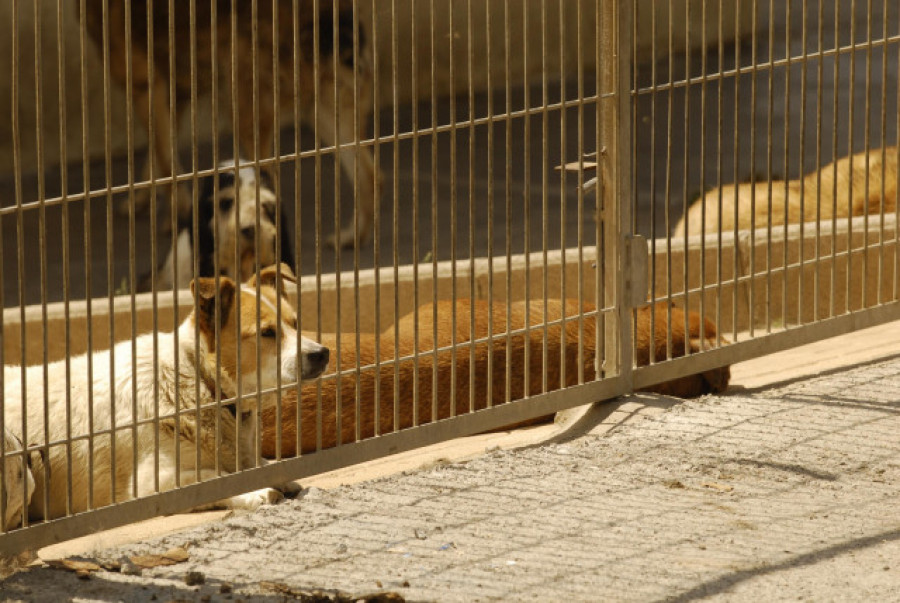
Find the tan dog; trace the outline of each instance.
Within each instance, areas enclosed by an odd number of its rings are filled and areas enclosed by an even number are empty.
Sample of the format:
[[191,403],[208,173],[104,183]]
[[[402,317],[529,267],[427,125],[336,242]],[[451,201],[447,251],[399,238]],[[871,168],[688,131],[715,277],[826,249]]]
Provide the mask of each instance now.
[[[5,424],[10,430],[21,429],[23,412],[27,418],[28,434],[16,434],[29,450],[40,450],[49,463],[50,483],[45,482],[45,469],[33,454],[36,486],[29,509],[30,518],[55,518],[67,514],[67,493],[71,491],[71,513],[87,509],[174,488],[179,474],[182,485],[217,476],[217,462],[224,473],[255,466],[257,400],[254,396],[216,408],[216,394],[222,401],[236,396],[239,375],[245,395],[276,386],[279,378],[286,383],[318,377],[328,364],[328,349],[304,338],[298,343],[296,316],[288,301],[274,289],[275,267],[263,271],[258,282],[237,285],[229,279],[196,279],[191,286],[198,308],[178,328],[177,344],[174,333],[146,334],[134,340],[136,361],[132,364],[132,341],[123,342],[114,347],[114,362],[109,351],[96,352],[90,359],[93,373],[89,372],[87,355],[49,364],[46,384],[43,365],[27,367],[27,393],[22,387],[20,367],[5,366]],[[281,493],[271,487],[220,501],[216,506],[251,509],[281,499]],[[199,329],[199,345],[195,347],[195,327]],[[49,490],[49,508],[45,508],[45,493]],[[45,388],[49,415],[45,415]],[[49,448],[44,434],[46,418]],[[240,440],[235,432],[240,421]],[[235,328],[240,314],[240,332]]]
[[29,503],[35,488],[35,484],[29,458],[23,451],[22,441],[7,428],[3,433],[4,439],[3,443],[5,454],[3,480],[0,490],[0,502],[4,509],[3,520],[6,531],[19,526],[22,522],[23,512]]
[[[771,182],[771,214],[769,214],[769,182],[730,184],[711,190],[689,207],[686,220],[689,236],[700,235],[704,222],[702,214],[705,205],[705,234],[717,233],[719,228],[719,197],[722,203],[722,232],[734,231],[735,225],[735,203],[737,203],[737,229],[766,228],[770,222],[772,226],[815,221],[818,216],[823,224],[833,219],[895,211],[897,195],[898,161],[897,147],[887,147],[845,157],[805,176],[801,180]],[[685,217],[681,217],[672,234],[676,237],[684,236]],[[755,196],[755,207],[750,206]],[[801,212],[801,186],[803,203]]]
[[[292,116],[297,102],[300,122],[313,127],[325,146],[350,143],[365,133],[372,108],[372,50],[363,25],[353,13],[354,0],[299,0],[295,16],[294,2],[198,1],[195,5],[195,62],[192,66],[191,1],[174,1],[174,15],[169,15],[169,1],[155,0],[148,20],[148,0],[130,0],[130,27],[126,22],[126,0],[78,0],[85,3],[85,27],[102,52],[106,36],[109,52],[109,67],[112,78],[127,86],[129,66],[135,112],[149,130],[152,123],[155,177],[172,176],[173,159],[178,173],[177,158],[172,155],[170,91],[175,94],[175,124],[191,103],[192,73],[196,72],[197,95],[207,94],[213,86],[213,65],[218,70],[220,99],[232,95],[232,56],[234,52],[237,98],[232,100],[238,114],[237,138],[242,156],[257,158],[253,135],[257,136],[261,158],[272,156],[275,131],[275,102],[279,104],[282,116]],[[357,183],[358,233],[347,227],[332,242],[345,246],[371,235],[375,200],[380,188],[370,149],[356,151],[352,145],[340,152],[341,165],[346,175]],[[191,201],[183,192],[179,197],[179,214],[187,218]],[[257,39],[254,53],[253,6],[256,10]],[[108,3],[108,25],[104,29],[103,6]],[[130,63],[125,33],[131,29]],[[232,5],[236,24],[236,37],[232,38]],[[170,16],[174,24],[172,41],[169,35]],[[152,43],[152,58],[148,54],[148,42]],[[318,92],[318,112],[313,109]],[[170,71],[170,58],[174,63],[174,71]],[[273,26],[277,18],[277,38]],[[279,58],[273,66],[273,53]],[[258,116],[255,120],[254,97]],[[279,99],[275,99],[277,81]]]
[[[437,380],[437,419],[469,412],[470,375],[472,371],[475,410],[487,407],[489,383],[493,406],[506,402],[506,337],[474,345],[474,365],[470,353],[470,315],[475,314],[474,339],[488,336],[489,308],[488,302],[460,300],[456,303],[456,350],[439,351],[434,363],[433,317],[435,307],[427,305],[397,321],[400,358],[416,352],[413,336],[417,313],[419,324],[418,382],[413,359],[399,362],[399,429],[413,425],[413,406],[410,402],[414,386],[419,389],[418,421],[424,423],[431,422],[433,385]],[[518,334],[510,337],[510,400],[523,398],[526,386],[525,350],[529,348],[528,395],[543,392],[543,329],[535,326],[543,322],[543,302],[530,302],[529,336]],[[360,434],[363,439],[374,435],[376,405],[379,412],[379,432],[387,433],[394,429],[394,364],[386,364],[376,373],[373,366],[360,373]],[[547,328],[547,391],[577,384],[579,367],[578,348],[579,322],[575,318],[565,324],[565,346],[559,324]],[[706,348],[716,345],[715,326],[707,320],[701,333],[699,317],[692,312],[686,325],[682,310],[672,308],[672,357],[684,355],[686,347],[699,352],[699,338],[706,337]],[[730,374],[727,366],[655,386],[647,389],[684,398],[726,389]],[[360,347],[356,347],[356,334],[343,334],[338,342],[333,335],[323,335],[321,340],[331,347],[341,346],[341,370],[354,369],[357,349],[363,366],[374,363],[376,335],[360,335]],[[317,444],[317,386],[311,383],[301,388],[301,453],[315,451]],[[354,442],[356,419],[356,376],[351,373],[340,379],[342,407],[340,442]],[[333,447],[337,442],[336,412],[337,380],[322,379],[322,448]],[[281,456],[295,455],[298,422],[295,392],[286,392],[281,408]],[[277,453],[278,412],[274,407],[262,410],[262,455],[273,458]],[[637,312],[638,337],[636,341],[638,365],[649,363],[651,307]],[[586,380],[593,379],[596,347],[594,341],[595,317],[588,317],[583,320],[584,338],[583,374]],[[452,302],[437,303],[437,348],[452,345]],[[655,359],[666,358],[666,305],[656,305]],[[383,362],[394,359],[394,329],[390,329],[380,336],[380,354]],[[525,302],[511,304],[510,329],[517,330],[525,328]],[[502,303],[493,305],[494,336],[506,332],[506,307]],[[547,302],[547,320],[558,320],[564,311],[560,300]],[[575,317],[581,312],[577,300],[566,301],[565,316]],[[455,409],[450,395],[454,356],[456,374]],[[565,358],[565,383],[561,383],[561,353]],[[488,349],[493,351],[493,372],[488,371]],[[375,400],[376,382],[380,388],[380,400]],[[586,313],[594,309],[585,304]]]

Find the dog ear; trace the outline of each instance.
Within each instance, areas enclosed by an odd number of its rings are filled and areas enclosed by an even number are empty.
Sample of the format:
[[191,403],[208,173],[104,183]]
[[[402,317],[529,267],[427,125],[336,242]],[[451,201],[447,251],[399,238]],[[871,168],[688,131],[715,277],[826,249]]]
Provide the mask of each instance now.
[[230,314],[234,300],[235,288],[234,282],[226,277],[219,277],[219,288],[216,287],[216,278],[198,277],[191,282],[191,291],[197,302],[198,307],[196,320],[202,331],[214,335],[215,331],[216,308],[218,303],[220,315],[220,327],[224,326]]
[[[260,270],[258,282],[255,274],[247,281],[247,285],[254,288],[259,284],[259,286],[269,286],[276,289],[282,297],[285,296],[283,284],[286,282],[297,284],[297,279],[292,270],[287,264],[283,263],[266,267]],[[280,271],[282,287],[279,289],[277,286],[277,279]]]

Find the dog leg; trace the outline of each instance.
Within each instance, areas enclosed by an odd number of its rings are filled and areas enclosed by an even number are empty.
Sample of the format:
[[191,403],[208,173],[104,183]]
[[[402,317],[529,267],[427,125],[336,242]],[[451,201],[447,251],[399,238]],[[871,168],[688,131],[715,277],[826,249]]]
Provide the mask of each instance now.
[[[264,505],[277,503],[284,498],[284,494],[276,488],[264,488],[254,491],[220,500],[210,504],[194,507],[190,510],[195,512],[216,509],[235,509],[254,510]],[[138,491],[139,498],[154,493],[152,475],[155,460],[151,457],[143,461],[138,468],[139,474],[143,478],[139,480]],[[163,462],[167,459],[160,458],[159,486],[160,492],[176,488],[175,468],[172,464]],[[196,482],[196,472],[192,470],[184,470],[181,476],[181,485],[185,486]],[[212,469],[205,468],[200,470],[200,482],[216,478],[218,474]]]
[[[355,208],[357,227],[355,233],[352,224],[341,229],[339,234],[327,236],[326,241],[334,247],[351,247],[355,241],[364,244],[372,233],[376,199],[380,198],[381,178],[376,173],[372,152],[368,147],[363,148],[352,144],[359,137],[354,128],[353,111],[355,107],[354,97],[350,94],[342,95],[341,110],[338,122],[338,130],[335,131],[334,115],[335,107],[333,91],[327,91],[322,96],[317,129],[320,139],[325,146],[350,145],[340,151],[340,163],[343,172],[350,181],[354,183],[355,193]],[[367,124],[367,116],[359,115],[359,132],[365,131]]]

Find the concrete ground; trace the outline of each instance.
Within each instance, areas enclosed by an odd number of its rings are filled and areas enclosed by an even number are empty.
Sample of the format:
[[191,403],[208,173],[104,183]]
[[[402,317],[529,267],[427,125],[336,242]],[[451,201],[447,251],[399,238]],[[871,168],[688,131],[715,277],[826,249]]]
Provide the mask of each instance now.
[[900,513],[894,503],[900,491],[898,388],[900,383],[900,324],[893,324],[734,366],[734,385],[728,394],[687,401],[641,394],[571,413],[567,422],[509,434],[491,434],[305,481],[302,497],[251,513],[192,516],[203,525],[162,535],[161,526],[178,522],[178,516],[127,530],[140,541],[110,534],[41,551],[44,559],[76,554],[108,563],[136,553],[160,553],[179,545],[189,552],[188,562],[146,570],[138,576],[100,570],[83,579],[60,569],[33,567],[0,583],[0,599],[30,601],[300,600],[314,589],[357,596],[385,591],[415,601],[532,600],[891,600],[900,597]]

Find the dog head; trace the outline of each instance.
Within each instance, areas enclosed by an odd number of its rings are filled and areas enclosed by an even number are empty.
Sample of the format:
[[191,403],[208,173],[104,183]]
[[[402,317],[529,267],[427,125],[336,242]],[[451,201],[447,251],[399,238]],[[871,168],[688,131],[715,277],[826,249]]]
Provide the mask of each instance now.
[[[276,252],[276,221],[277,203],[271,180],[265,169],[258,172],[253,165],[241,159],[235,169],[233,160],[224,162],[219,167],[232,169],[221,172],[214,178],[207,179],[201,192],[199,207],[200,218],[196,248],[199,255],[201,276],[213,276],[217,272],[236,281],[246,281],[260,267],[269,266],[279,261]],[[283,240],[282,245],[288,245],[288,241]]]
[[[35,484],[29,462],[21,452],[23,448],[22,442],[7,430],[3,433],[4,439],[3,445],[6,452],[4,474],[5,479],[0,490],[0,495],[5,499],[5,508],[4,525],[7,530],[17,527],[21,524],[25,508],[29,503],[35,488]],[[23,501],[23,491],[26,495]],[[18,452],[20,454],[9,454]]]
[[258,281],[255,274],[244,284],[237,285],[230,278],[220,277],[218,287],[214,278],[196,278],[190,286],[197,301],[197,311],[194,320],[204,339],[207,361],[219,357],[222,372],[235,381],[241,378],[242,392],[249,393],[278,386],[279,377],[282,384],[315,379],[328,367],[329,349],[302,336],[298,333],[298,318],[284,291],[283,281],[294,281],[295,277],[289,267],[283,264],[261,269]]

